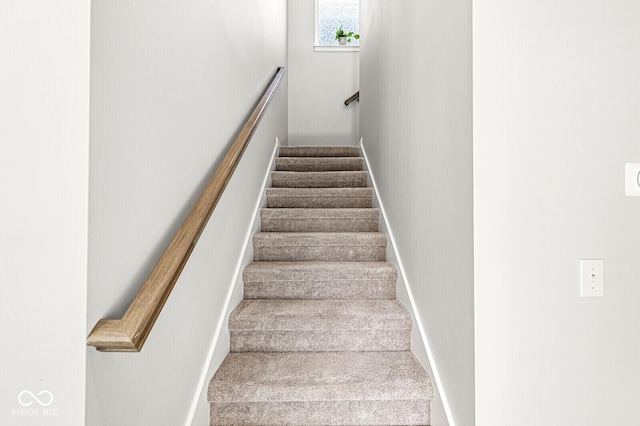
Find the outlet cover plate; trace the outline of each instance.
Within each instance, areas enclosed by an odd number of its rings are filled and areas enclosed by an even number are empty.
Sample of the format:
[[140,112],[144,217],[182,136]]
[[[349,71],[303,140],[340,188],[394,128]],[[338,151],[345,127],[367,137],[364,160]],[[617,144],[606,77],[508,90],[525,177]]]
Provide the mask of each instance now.
[[604,259],[580,259],[580,297],[604,297]]

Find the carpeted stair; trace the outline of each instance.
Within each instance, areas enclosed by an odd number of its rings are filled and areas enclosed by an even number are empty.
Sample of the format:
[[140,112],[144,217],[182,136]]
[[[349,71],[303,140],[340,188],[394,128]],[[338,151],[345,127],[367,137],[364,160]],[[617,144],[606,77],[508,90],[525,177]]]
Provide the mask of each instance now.
[[386,236],[377,232],[379,211],[372,207],[372,189],[367,187],[367,176],[357,147],[281,147],[272,176],[272,188],[267,188],[267,208],[261,210],[261,231],[253,236],[254,260],[243,272],[245,298],[230,316],[231,351],[210,382],[208,395],[211,406],[211,425],[240,424],[337,425],[428,425],[432,385],[427,374],[410,352],[411,319],[405,308],[395,299],[397,272],[386,260]]

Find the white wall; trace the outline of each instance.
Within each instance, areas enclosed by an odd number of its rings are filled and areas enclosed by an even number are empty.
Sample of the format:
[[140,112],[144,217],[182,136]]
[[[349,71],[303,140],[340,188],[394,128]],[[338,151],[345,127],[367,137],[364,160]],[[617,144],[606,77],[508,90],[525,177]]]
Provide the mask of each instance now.
[[[86,298],[89,140],[89,3],[81,0],[46,2],[27,0],[11,0],[0,3],[0,233],[0,333],[3,342],[0,354],[0,425],[51,425],[78,426],[84,424]],[[47,406],[42,406],[28,394],[23,394],[22,402],[30,406],[23,407],[17,397],[24,389],[35,395]],[[26,409],[26,415],[21,416],[20,409]]]
[[439,380],[432,367],[432,357],[426,344],[421,319],[417,317],[415,300],[404,276],[404,267],[398,255],[393,230],[389,228],[385,205],[379,201],[377,186],[368,163],[366,149],[362,146],[362,154],[365,159],[365,164],[370,177],[369,186],[374,187],[373,207],[380,208],[379,232],[387,234],[388,240],[386,255],[386,260],[398,269],[398,278],[396,288],[396,298],[408,311],[412,319],[411,340],[411,351],[424,368],[431,379],[433,387],[433,397],[430,403],[430,426],[445,426],[449,425],[446,412],[438,384]]
[[[229,2],[138,1],[94,1],[92,6],[91,131],[88,331],[100,317],[119,317],[123,313],[243,124],[280,64],[286,66],[286,0],[244,0]],[[191,405],[200,392],[197,388],[217,325],[223,319],[224,305],[251,216],[276,138],[287,140],[287,85],[285,81],[214,213],[141,353],[135,354],[100,353],[91,348],[87,349],[87,424],[94,425],[184,425]]]
[[[408,283],[413,293],[441,383],[441,392],[457,426],[473,425],[474,419],[473,242],[472,190],[471,2],[467,0],[431,0],[407,1],[361,0],[361,26],[363,34],[361,52],[361,128],[364,148],[370,159],[372,172],[378,184],[381,200],[386,207],[390,228],[394,233],[399,253],[406,269]],[[446,419],[437,418],[434,424],[445,424]]]
[[288,0],[289,12],[289,145],[356,145],[359,140],[359,106],[357,101],[347,107],[343,101],[359,90],[359,52],[314,52],[315,34],[315,0]]
[[[624,162],[640,162],[640,79],[640,3],[631,0],[577,1],[474,0],[474,151],[477,416],[478,426],[526,425],[640,425],[638,405],[640,398],[640,341],[638,337],[640,286],[640,199],[624,197]],[[579,258],[605,258],[605,298],[579,299]]]

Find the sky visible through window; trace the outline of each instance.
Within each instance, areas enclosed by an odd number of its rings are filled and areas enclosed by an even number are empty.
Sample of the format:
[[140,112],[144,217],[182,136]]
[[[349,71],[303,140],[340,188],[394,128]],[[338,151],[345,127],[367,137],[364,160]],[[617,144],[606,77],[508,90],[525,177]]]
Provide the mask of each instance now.
[[[338,45],[338,41],[335,38],[335,33],[341,26],[347,33],[352,31],[359,34],[359,0],[318,0],[318,45],[323,46],[331,46]],[[359,46],[359,41],[352,38],[352,41],[348,45],[355,46]]]

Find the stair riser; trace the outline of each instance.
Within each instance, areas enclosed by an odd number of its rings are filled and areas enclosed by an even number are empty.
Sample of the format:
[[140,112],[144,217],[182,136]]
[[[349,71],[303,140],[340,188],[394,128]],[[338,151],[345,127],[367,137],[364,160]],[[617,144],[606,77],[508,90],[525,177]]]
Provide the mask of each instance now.
[[282,282],[244,282],[244,298],[249,299],[282,299],[325,300],[391,299],[396,299],[396,282],[392,280],[372,280],[362,281],[335,280],[331,281],[298,282],[294,281]]
[[266,219],[262,220],[261,230],[264,232],[376,232],[378,229],[378,222],[377,218],[356,218],[352,219],[344,218],[309,218],[299,219],[290,218],[286,219]]
[[354,197],[350,198],[344,197],[289,197],[267,196],[267,207],[270,208],[372,208],[372,197]]
[[323,172],[319,173],[311,172],[280,172],[276,171],[271,174],[272,180],[272,187],[277,188],[356,188],[367,187],[367,176],[366,172]]
[[352,400],[346,401],[277,402],[212,403],[210,412],[211,425],[229,425],[233,424],[254,425],[274,424],[291,425],[421,425],[429,425],[430,407],[430,400],[405,400],[363,401]]
[[360,155],[359,148],[354,146],[332,147],[291,147],[283,146],[279,148],[279,157],[357,157]]
[[231,352],[299,352],[303,351],[318,352],[365,351],[404,351],[410,349],[410,329],[393,329],[389,330],[303,330],[299,331],[281,330],[231,331]]
[[333,171],[362,171],[364,167],[364,162],[362,158],[301,158],[281,157],[276,159],[276,171],[283,171],[310,172]]
[[385,262],[372,263],[350,262],[306,262],[253,262],[243,270],[243,279],[246,299],[323,299],[327,300],[388,299],[395,299],[395,292],[397,280],[397,271],[392,265]]
[[267,188],[266,192],[267,196],[267,205],[271,208],[371,208],[373,192],[371,188],[317,188],[313,189],[297,188]]
[[254,260],[259,261],[362,261],[366,262],[373,261],[382,261],[386,260],[386,247],[375,246],[371,247],[353,246],[309,246],[305,247],[295,246],[276,246],[274,247],[254,247]]

